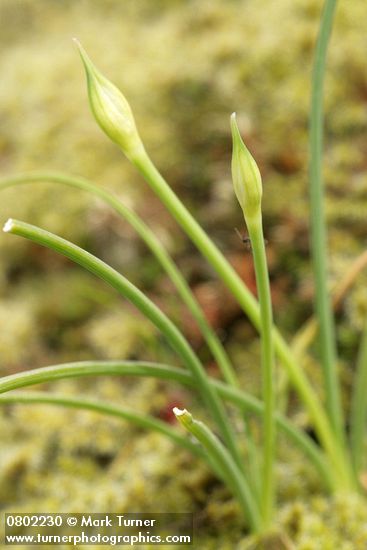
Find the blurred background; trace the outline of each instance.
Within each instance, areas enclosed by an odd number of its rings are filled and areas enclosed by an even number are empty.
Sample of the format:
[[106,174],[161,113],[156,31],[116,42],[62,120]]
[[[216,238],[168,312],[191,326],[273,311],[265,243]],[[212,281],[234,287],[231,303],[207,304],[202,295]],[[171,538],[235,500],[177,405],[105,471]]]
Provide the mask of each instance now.
[[[175,258],[236,365],[247,390],[259,392],[258,339],[250,324],[135,170],[96,125],[89,110],[84,73],[71,37],[77,36],[99,69],[123,91],[132,106],[141,136],[156,165],[251,288],[255,290],[251,255],[233,229],[245,233],[240,209],[235,200],[230,177],[231,141],[228,116],[236,110],[241,133],[260,166],[264,184],[264,220],[276,320],[285,335],[292,335],[312,313],[313,290],[308,245],[307,135],[312,57],[322,4],[320,0],[65,0],[0,0],[0,177],[33,170],[56,170],[83,176],[110,190],[142,216]],[[157,511],[157,491],[160,511],[193,511],[199,519],[203,548],[217,548],[219,537],[224,536],[220,548],[234,548],[226,529],[240,534],[242,522],[232,501],[206,468],[163,438],[91,413],[63,410],[49,407],[17,405],[1,409],[1,505],[7,511]],[[180,364],[156,330],[103,283],[65,259],[9,234],[0,236],[1,271],[0,276],[0,362],[3,375],[40,366],[82,359],[139,358]],[[340,2],[329,55],[325,105],[326,115],[324,171],[327,187],[331,284],[336,283],[366,247],[367,59],[366,13],[364,0]],[[126,275],[178,323],[214,377],[218,371],[190,317],[176,297],[169,281],[133,231],[105,205],[82,192],[57,185],[40,183],[2,191],[0,213],[1,223],[11,216],[46,228],[88,249]],[[154,380],[100,380],[51,384],[50,390],[99,396],[172,422],[171,404],[185,405],[206,416],[192,394]],[[359,335],[367,310],[366,274],[361,273],[338,311],[338,335],[344,388],[349,389]],[[278,466],[284,522],[291,522],[294,502],[312,518],[312,500],[317,494],[317,481],[297,457]],[[294,399],[292,414],[307,427],[307,421]],[[311,359],[307,368],[316,386],[321,378]],[[296,532],[299,548],[308,535],[307,523]],[[331,523],[328,541],[337,527]]]

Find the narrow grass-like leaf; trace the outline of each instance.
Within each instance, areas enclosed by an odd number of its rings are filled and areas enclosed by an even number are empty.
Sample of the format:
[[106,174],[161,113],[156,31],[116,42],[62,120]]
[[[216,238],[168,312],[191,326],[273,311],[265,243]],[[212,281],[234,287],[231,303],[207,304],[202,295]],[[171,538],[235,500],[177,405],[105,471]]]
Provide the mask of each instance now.
[[25,404],[40,403],[52,405],[56,405],[78,409],[84,409],[93,411],[107,415],[114,416],[128,421],[141,428],[157,432],[166,436],[176,444],[188,450],[195,455],[201,458],[206,458],[200,447],[182,436],[173,428],[167,423],[151,416],[138,413],[132,410],[98,400],[87,399],[82,396],[69,396],[55,393],[35,392],[12,392],[8,394],[0,396],[0,404],[19,403]]
[[316,47],[312,81],[311,113],[310,120],[310,165],[311,247],[315,285],[315,300],[316,312],[319,325],[319,339],[328,414],[334,430],[342,445],[344,441],[344,422],[341,402],[339,376],[337,369],[337,357],[334,321],[329,294],[327,279],[328,268],[327,263],[327,237],[324,207],[324,185],[322,173],[323,125],[323,94],[327,51],[337,0],[326,0],[321,20],[319,34]]
[[[182,274],[159,240],[150,229],[135,212],[128,208],[117,198],[113,194],[85,179],[67,174],[52,172],[36,172],[0,179],[0,190],[17,185],[38,182],[52,182],[66,185],[78,189],[86,191],[102,200],[111,207],[125,220],[132,226],[154,255],[175,286],[182,300],[186,305],[196,321],[212,355],[218,366],[224,379],[233,386],[239,387],[239,381],[230,359],[218,337],[210,326],[203,311]],[[256,447],[253,441],[246,418],[244,421],[247,445],[247,457],[246,468],[250,473],[248,479],[256,485],[256,480],[259,476],[256,471],[259,460]]]
[[352,456],[355,470],[357,477],[361,474],[365,458],[364,448],[366,435],[367,419],[367,401],[366,397],[367,389],[367,321],[365,324],[359,350],[354,380],[350,416],[350,435]]
[[[332,290],[332,305],[334,310],[337,310],[350,289],[355,282],[358,276],[367,266],[367,251],[364,251],[357,257],[343,275]],[[312,315],[302,326],[293,337],[291,345],[298,358],[306,354],[307,349],[312,343],[319,329],[317,319]]]
[[[126,376],[153,377],[198,389],[196,381],[192,374],[184,369],[161,364],[141,361],[82,361],[29,370],[0,378],[0,394],[21,388],[64,379],[100,376]],[[294,426],[291,422],[278,413],[275,418],[279,428],[311,461],[319,473],[322,481],[332,490],[337,487],[332,471],[319,447],[305,434]],[[260,416],[263,412],[263,404],[259,400],[243,391],[229,386],[219,381],[209,378],[209,382],[216,390],[223,399],[236,405],[243,411]]]
[[86,179],[67,174],[52,172],[37,172],[35,173],[20,174],[16,176],[0,179],[0,190],[22,184],[41,182],[53,182],[86,191],[98,197],[110,206],[133,227],[154,255],[168,275],[175,286],[180,296],[196,320],[206,342],[223,375],[225,380],[233,385],[238,386],[238,379],[231,362],[220,340],[210,326],[203,311],[181,273],[159,240],[150,229],[135,212],[128,208],[110,192],[94,184]]
[[[357,257],[335,285],[332,290],[332,304],[334,311],[337,311],[349,290],[354,284],[358,276],[367,266],[367,251],[364,251]],[[297,331],[293,337],[291,343],[291,348],[295,356],[297,357],[300,364],[302,366],[307,355],[308,350],[315,338],[317,334],[319,326],[316,318],[312,315]],[[278,394],[278,410],[283,412],[287,409],[289,381],[285,371],[281,371],[280,376]]]
[[255,500],[249,486],[245,483],[241,483],[242,477],[240,470],[227,450],[220,441],[208,427],[202,422],[195,420],[188,411],[174,408],[173,411],[177,419],[203,446],[208,455],[212,457],[212,461],[220,471],[222,471],[229,487],[237,498],[240,505],[244,512],[245,517],[249,522],[254,532],[260,532],[263,528],[261,517]]
[[138,308],[140,312],[152,322],[164,335],[172,347],[180,356],[189,370],[193,373],[198,385],[202,397],[212,414],[230,451],[241,468],[242,459],[231,427],[222,404],[214,388],[210,386],[205,370],[200,361],[182,334],[163,312],[135,286],[123,276],[104,262],[72,243],[47,231],[23,222],[10,219],[5,224],[4,231],[24,237],[43,246],[47,247],[71,259],[109,284]]

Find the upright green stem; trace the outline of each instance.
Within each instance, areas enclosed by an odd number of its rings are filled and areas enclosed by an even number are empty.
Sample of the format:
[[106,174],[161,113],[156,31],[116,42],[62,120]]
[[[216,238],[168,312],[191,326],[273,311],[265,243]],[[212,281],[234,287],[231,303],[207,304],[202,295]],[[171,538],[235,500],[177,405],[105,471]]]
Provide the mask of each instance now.
[[[260,331],[260,311],[256,300],[235,271],[212,241],[175,194],[161,175],[145,152],[134,158],[133,162],[150,186],[180,225],[195,245],[212,266],[235,297],[242,308],[256,328]],[[351,479],[349,468],[343,451],[335,439],[335,435],[331,429],[330,424],[317,396],[303,370],[299,368],[298,363],[288,346],[278,331],[274,328],[273,333],[275,349],[282,363],[286,369],[290,380],[305,404],[314,424],[316,430],[333,466],[339,473],[337,477],[340,487],[350,487]]]
[[344,423],[340,392],[340,386],[337,368],[337,358],[334,321],[327,282],[327,246],[326,227],[324,207],[324,186],[322,172],[323,129],[323,94],[327,51],[337,0],[326,0],[321,20],[320,29],[316,47],[312,83],[311,113],[310,124],[310,191],[311,213],[311,245],[315,284],[315,303],[320,335],[319,339],[328,414],[333,428],[342,445],[344,441]]
[[264,437],[263,476],[262,485],[263,492],[262,499],[265,524],[269,527],[271,522],[274,503],[274,470],[275,448],[275,420],[274,365],[274,355],[272,333],[273,320],[270,287],[264,240],[261,213],[251,223],[247,223],[253,253],[255,268],[257,289],[260,305],[261,327],[260,326],[261,340],[262,386],[262,393],[264,405],[263,419]]

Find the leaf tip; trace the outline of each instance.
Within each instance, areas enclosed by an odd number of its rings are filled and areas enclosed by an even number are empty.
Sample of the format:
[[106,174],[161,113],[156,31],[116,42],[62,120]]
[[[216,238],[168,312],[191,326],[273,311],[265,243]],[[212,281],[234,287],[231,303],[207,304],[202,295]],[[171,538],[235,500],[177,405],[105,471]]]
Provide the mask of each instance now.
[[14,224],[13,219],[9,218],[6,222],[3,227],[3,232],[11,232],[13,228]]
[[178,407],[174,407],[173,410],[174,415],[178,418],[179,417],[184,415],[188,413],[187,412],[186,409],[179,409]]

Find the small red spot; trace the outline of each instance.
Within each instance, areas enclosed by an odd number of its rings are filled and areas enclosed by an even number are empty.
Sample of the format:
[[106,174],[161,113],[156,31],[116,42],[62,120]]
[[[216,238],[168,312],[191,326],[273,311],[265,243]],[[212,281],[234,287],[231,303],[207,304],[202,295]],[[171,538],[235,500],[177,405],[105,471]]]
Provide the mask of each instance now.
[[170,400],[165,406],[160,409],[157,415],[160,419],[169,424],[175,424],[176,422],[176,418],[173,412],[173,408],[176,407],[180,409],[184,409],[185,408],[183,402],[179,400]]

